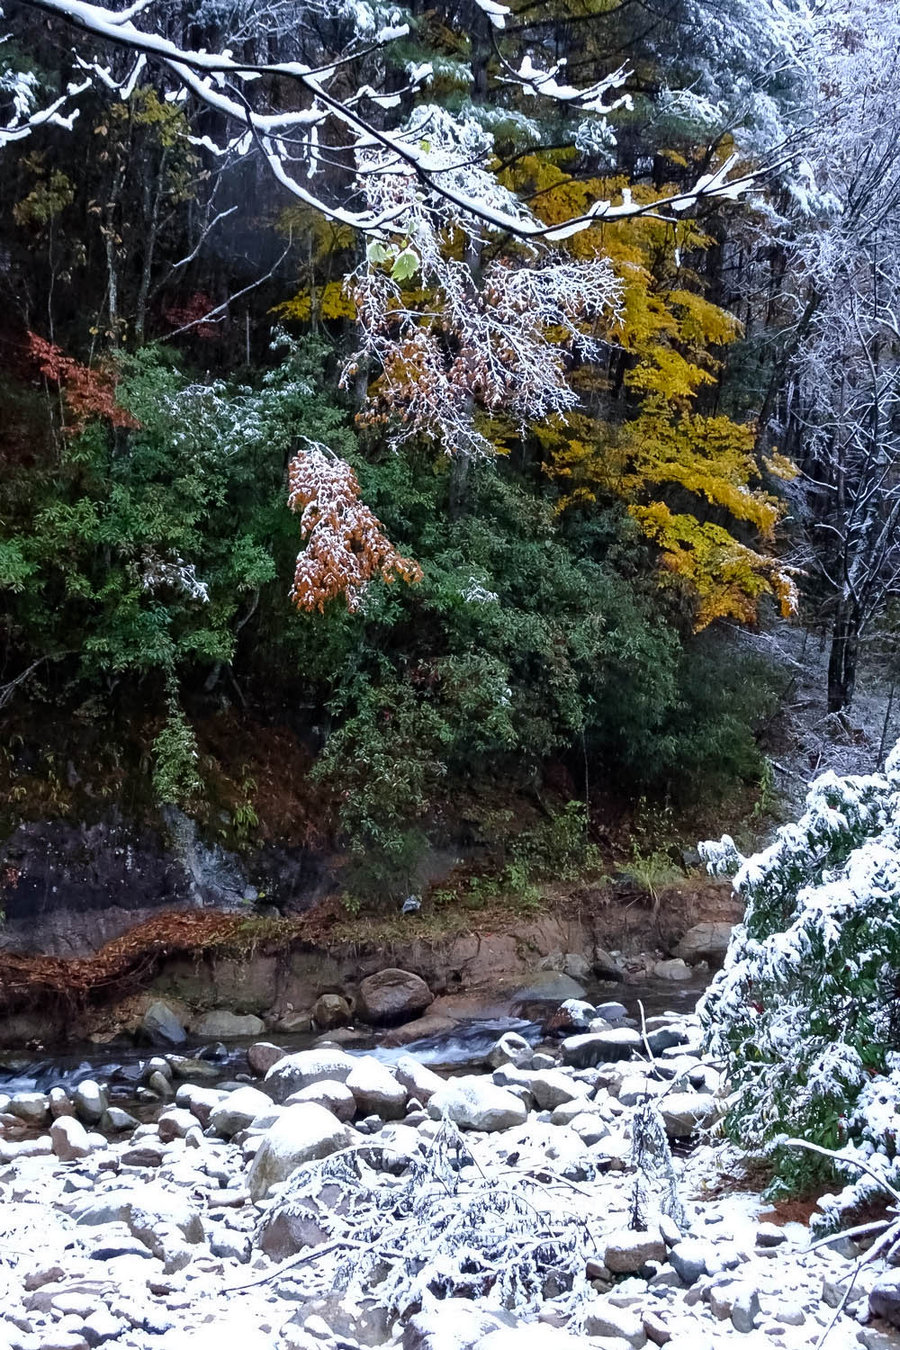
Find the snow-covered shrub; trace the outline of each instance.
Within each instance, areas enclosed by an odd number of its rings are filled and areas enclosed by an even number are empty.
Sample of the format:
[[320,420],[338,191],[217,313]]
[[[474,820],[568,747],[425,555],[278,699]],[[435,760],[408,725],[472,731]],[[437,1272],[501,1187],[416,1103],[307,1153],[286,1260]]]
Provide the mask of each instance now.
[[893,1125],[889,1125],[878,1093],[896,1040],[900,970],[900,746],[896,747],[881,774],[841,778],[829,772],[812,783],[800,821],[780,829],[773,845],[758,855],[743,859],[729,838],[701,846],[711,870],[734,873],[734,886],[746,904],[745,922],[735,931],[724,966],[706,995],[700,1009],[711,1051],[722,1058],[732,1088],[725,1128],[739,1144],[772,1157],[779,1186],[796,1189],[829,1166],[820,1156],[784,1146],[789,1137],[800,1137],[828,1148],[856,1147],[893,1153]]

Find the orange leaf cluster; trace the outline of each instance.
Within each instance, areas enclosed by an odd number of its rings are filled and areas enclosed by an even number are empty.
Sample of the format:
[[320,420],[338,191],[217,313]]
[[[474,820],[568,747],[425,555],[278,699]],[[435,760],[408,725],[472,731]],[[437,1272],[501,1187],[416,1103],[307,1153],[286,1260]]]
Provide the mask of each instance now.
[[74,425],[67,429],[72,433],[79,431],[87,421],[98,417],[107,420],[112,426],[133,428],[139,425],[128,411],[115,402],[115,377],[107,370],[90,368],[65,355],[59,347],[30,331],[27,335],[28,355],[43,375],[63,391],[67,408],[74,418]]
[[289,508],[301,515],[301,535],[306,541],[306,548],[298,557],[291,597],[298,610],[323,612],[326,602],[343,595],[349,611],[357,611],[368,584],[378,575],[388,584],[398,577],[410,584],[420,581],[423,574],[418,562],[401,556],[382,530],[381,524],[360,497],[357,477],[349,465],[322,446],[312,443],[293,458],[289,466]]

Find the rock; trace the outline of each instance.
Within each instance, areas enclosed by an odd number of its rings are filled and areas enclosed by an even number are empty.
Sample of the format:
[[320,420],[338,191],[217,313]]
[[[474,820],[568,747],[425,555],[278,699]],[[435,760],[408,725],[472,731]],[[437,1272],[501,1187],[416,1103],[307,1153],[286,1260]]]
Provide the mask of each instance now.
[[649,1261],[665,1262],[667,1251],[664,1241],[658,1230],[651,1229],[645,1232],[624,1229],[606,1235],[603,1263],[613,1274],[634,1274]]
[[441,1307],[414,1315],[407,1323],[403,1333],[402,1350],[468,1350],[490,1333],[502,1329],[510,1315],[487,1309],[468,1299],[454,1298],[452,1318],[448,1318],[445,1308]]
[[229,1139],[234,1135],[250,1126],[254,1119],[272,1110],[272,1101],[266,1094],[249,1085],[230,1093],[213,1107],[209,1116],[209,1124],[221,1137]]
[[208,1125],[211,1113],[215,1106],[223,1099],[224,1095],[220,1090],[205,1088],[199,1085],[185,1083],[180,1085],[175,1095],[176,1106],[188,1108],[204,1128]]
[[187,1108],[174,1106],[169,1108],[160,1115],[157,1124],[160,1141],[166,1143],[178,1138],[185,1138],[191,1129],[195,1128],[197,1124],[197,1118]]
[[720,967],[723,963],[734,928],[733,924],[726,922],[701,922],[690,928],[675,948],[675,956],[692,965],[706,960],[712,967]]
[[140,1029],[153,1043],[175,1045],[183,1044],[187,1038],[185,1027],[170,1007],[161,1000],[157,1000],[148,1007],[140,1023]]
[[664,1317],[657,1311],[650,1309],[643,1312],[641,1321],[644,1331],[649,1341],[658,1346],[663,1346],[671,1341],[671,1332],[668,1324]]
[[576,952],[571,952],[564,955],[562,967],[563,973],[581,982],[589,980],[593,972],[593,964],[583,954]]
[[[624,978],[624,971],[618,960],[603,948],[597,947],[594,952],[592,965],[593,973],[598,979],[621,982]],[[603,1012],[598,1015],[604,1016]]]
[[359,1011],[362,1018],[373,1025],[393,1025],[409,1021],[419,1016],[433,1001],[433,995],[424,980],[416,974],[396,968],[389,968],[362,980],[359,987]]
[[280,1118],[264,1135],[249,1170],[247,1181],[249,1191],[254,1201],[263,1198],[273,1184],[284,1181],[295,1168],[308,1161],[325,1157],[345,1147],[348,1142],[347,1129],[328,1111],[315,1103],[304,1103],[285,1108]]
[[547,1022],[546,1029],[547,1033],[573,1033],[586,1031],[596,1016],[594,1006],[582,1000],[573,998],[565,1000]]
[[149,1140],[141,1140],[120,1155],[120,1162],[126,1166],[142,1168],[151,1168],[160,1166],[164,1159],[164,1148],[161,1142]]
[[38,1127],[47,1123],[50,1118],[50,1105],[48,1096],[44,1093],[32,1092],[15,1093],[10,1100],[6,1111],[29,1126]]
[[327,1079],[311,1084],[299,1092],[291,1095],[285,1104],[289,1106],[310,1102],[320,1105],[337,1117],[342,1122],[351,1122],[357,1111],[357,1102],[353,1093],[347,1085],[336,1080]]
[[523,1037],[517,1033],[509,1031],[500,1037],[488,1054],[488,1064],[495,1069],[508,1064],[520,1068],[529,1066],[531,1062],[533,1053],[531,1044]]
[[217,1040],[221,1039],[225,1040],[242,1037],[258,1036],[265,1031],[265,1023],[258,1017],[252,1014],[240,1015],[225,1009],[215,1009],[207,1012],[191,1023],[191,1031],[195,1036]]
[[362,1056],[357,1059],[353,1069],[346,1079],[346,1085],[352,1093],[362,1116],[374,1114],[385,1120],[398,1120],[406,1113],[407,1091],[381,1062],[372,1056]]
[[689,1237],[675,1244],[668,1255],[670,1263],[681,1279],[688,1286],[695,1284],[700,1278],[710,1272],[709,1259],[712,1253],[712,1245],[702,1239]]
[[756,1232],[756,1242],[758,1246],[766,1248],[777,1247],[787,1242],[787,1235],[782,1227],[770,1222],[765,1222],[758,1225]]
[[527,1118],[527,1109],[521,1100],[512,1093],[480,1077],[460,1077],[451,1080],[432,1095],[428,1103],[428,1112],[432,1119],[447,1118],[460,1127],[486,1131],[496,1131],[524,1124]]
[[334,993],[324,993],[318,998],[313,1007],[312,1014],[313,1020],[321,1030],[329,1030],[334,1028],[347,1026],[351,1019],[351,1007],[349,1001],[341,995]]
[[154,1093],[163,1100],[169,1100],[173,1095],[173,1089],[171,1080],[159,1071],[155,1071],[150,1077],[148,1081],[148,1087],[150,1091]]
[[900,1269],[895,1268],[886,1272],[879,1277],[869,1293],[869,1309],[872,1316],[881,1317],[892,1325],[900,1328]]
[[53,1121],[50,1127],[50,1136],[52,1141],[54,1154],[63,1162],[73,1161],[88,1156],[93,1150],[85,1127],[74,1116],[62,1116]]
[[596,1006],[595,1010],[595,1016],[608,1022],[613,1023],[623,1020],[627,1017],[627,1010],[624,1005],[616,1001],[607,1001]]
[[522,1323],[512,1328],[506,1328],[492,1332],[475,1343],[471,1350],[609,1350],[610,1345],[615,1350],[622,1350],[613,1342],[608,1342],[605,1348],[602,1343],[579,1336],[573,1336],[564,1330],[541,1323]]
[[100,1123],[100,1129],[105,1131],[109,1134],[123,1134],[125,1130],[137,1130],[140,1123],[130,1111],[125,1111],[119,1106],[108,1106]]
[[737,1331],[744,1334],[752,1333],[760,1311],[760,1302],[757,1290],[747,1283],[741,1283],[735,1294],[732,1306],[731,1315],[732,1324]]
[[286,1052],[274,1044],[266,1042],[257,1042],[249,1047],[247,1054],[248,1063],[251,1071],[258,1076],[264,1076],[273,1065],[286,1057]]
[[85,1123],[90,1125],[99,1124],[108,1106],[108,1089],[90,1078],[79,1083],[76,1087],[73,1094],[73,1101],[78,1118]]
[[89,1347],[96,1347],[112,1340],[116,1340],[128,1330],[128,1324],[124,1320],[114,1317],[104,1305],[84,1319],[82,1333]]
[[647,1034],[647,1041],[653,1056],[659,1056],[666,1050],[687,1044],[689,1040],[687,1033],[682,1029],[676,1026],[658,1027]]
[[653,973],[657,978],[673,982],[680,982],[692,979],[692,969],[680,958],[661,961],[654,966]]
[[604,1031],[586,1033],[566,1038],[561,1045],[562,1063],[575,1068],[584,1068],[629,1059],[643,1047],[640,1032],[630,1028],[612,1028]]
[[408,1092],[425,1106],[433,1094],[445,1086],[445,1080],[410,1055],[403,1055],[394,1066],[397,1080]]
[[355,1060],[339,1048],[323,1047],[286,1056],[271,1067],[265,1075],[265,1082],[276,1102],[283,1102],[291,1095],[318,1081],[329,1079],[345,1082],[354,1066]]
[[56,1119],[62,1116],[73,1116],[75,1112],[75,1106],[65,1089],[59,1085],[50,1089],[48,1097],[50,1112],[52,1119]]
[[636,1350],[640,1350],[646,1344],[647,1336],[640,1318],[630,1310],[613,1306],[604,1299],[598,1299],[585,1309],[583,1322],[585,1335],[592,1336],[618,1337]]
[[560,1070],[553,1069],[533,1071],[529,1075],[529,1081],[527,1085],[538,1107],[543,1110],[551,1110],[565,1103],[586,1100],[588,1093],[588,1086]]
[[546,969],[534,975],[530,983],[516,990],[515,999],[518,1004],[524,1004],[538,1002],[548,1002],[561,1003],[568,1000],[582,1000],[586,991],[582,984],[560,970]]
[[191,1056],[169,1055],[168,1058],[174,1078],[183,1081],[215,1081],[221,1077],[221,1069],[218,1065],[198,1056]]
[[697,1130],[713,1124],[720,1114],[718,1103],[712,1095],[700,1093],[672,1093],[660,1100],[660,1111],[669,1138],[688,1138]]

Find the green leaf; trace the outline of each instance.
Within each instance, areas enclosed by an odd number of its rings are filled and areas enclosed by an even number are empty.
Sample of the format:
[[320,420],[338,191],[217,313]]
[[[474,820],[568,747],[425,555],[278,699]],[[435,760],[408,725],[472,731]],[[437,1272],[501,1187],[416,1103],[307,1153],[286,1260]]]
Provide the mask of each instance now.
[[388,262],[393,255],[393,251],[387,246],[377,240],[373,240],[368,243],[366,253],[367,261],[371,264],[380,264]]
[[417,274],[420,266],[420,260],[414,249],[407,246],[397,257],[391,270],[391,278],[399,282],[407,281]]

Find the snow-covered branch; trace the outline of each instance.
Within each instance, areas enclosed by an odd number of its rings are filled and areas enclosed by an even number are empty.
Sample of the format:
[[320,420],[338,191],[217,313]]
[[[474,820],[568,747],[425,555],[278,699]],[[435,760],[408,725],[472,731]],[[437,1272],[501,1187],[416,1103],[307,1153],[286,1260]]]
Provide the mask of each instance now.
[[[759,170],[733,176],[734,158],[701,177],[687,190],[651,204],[634,203],[625,193],[621,202],[599,199],[575,218],[549,226],[519,204],[505,209],[495,200],[486,199],[459,165],[449,166],[402,112],[401,90],[376,87],[366,80],[348,89],[349,65],[364,53],[358,50],[315,67],[298,60],[255,62],[238,60],[228,47],[219,52],[186,48],[150,25],[151,3],[140,2],[120,11],[84,0],[22,0],[22,7],[40,10],[78,30],[89,43],[121,47],[163,67],[174,81],[173,98],[187,93],[220,116],[225,135],[218,142],[207,136],[203,142],[217,151],[243,155],[257,149],[279,183],[294,197],[339,222],[369,233],[403,232],[407,226],[398,215],[375,213],[352,205],[359,188],[360,152],[376,149],[394,173],[407,175],[420,193],[444,199],[451,208],[492,229],[521,238],[558,242],[601,221],[691,210],[702,200],[734,199],[760,180]],[[559,80],[561,66],[541,71],[526,54],[516,63],[506,62],[507,74],[527,92],[603,116],[626,100],[606,98],[625,76],[621,70],[582,90]],[[331,154],[347,158],[344,184],[314,192],[310,182],[326,125],[332,137]],[[268,111],[260,107],[255,85],[262,81],[264,89],[288,81],[300,92],[302,105]],[[77,53],[83,68],[91,70],[94,79],[122,90],[135,78],[134,67],[125,79],[117,82],[93,50]],[[406,34],[406,25],[393,24],[368,34],[367,53]],[[506,7],[485,0],[480,5],[497,32],[505,21]],[[488,139],[477,167],[488,172],[492,147]],[[25,133],[29,124],[20,117],[12,130],[17,136]],[[42,116],[61,120],[61,103]],[[235,95],[253,84],[254,99]],[[381,114],[399,109],[393,123]],[[299,148],[292,138],[303,134]],[[334,79],[339,66],[343,79]]]

